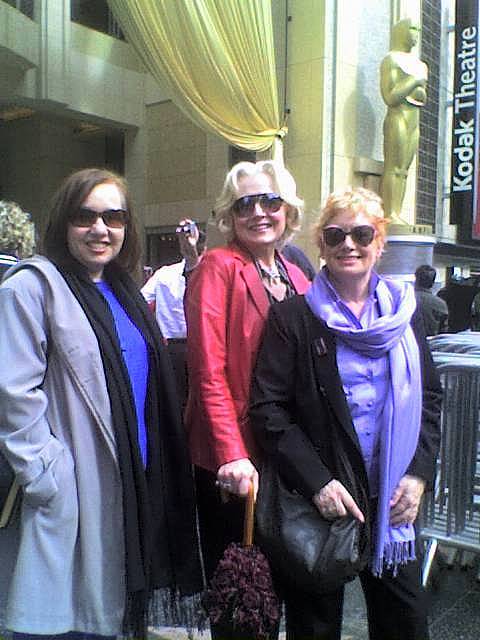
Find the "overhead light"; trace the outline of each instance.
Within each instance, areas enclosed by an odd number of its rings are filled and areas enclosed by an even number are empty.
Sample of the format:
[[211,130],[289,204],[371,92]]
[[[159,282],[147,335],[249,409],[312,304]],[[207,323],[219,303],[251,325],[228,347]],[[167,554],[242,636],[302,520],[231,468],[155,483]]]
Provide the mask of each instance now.
[[16,120],[29,118],[34,115],[35,111],[29,108],[25,107],[21,107],[13,105],[6,107],[0,111],[0,120],[7,122]]
[[87,137],[105,133],[103,128],[95,124],[87,122],[79,122],[75,124],[73,132],[75,136],[82,137]]

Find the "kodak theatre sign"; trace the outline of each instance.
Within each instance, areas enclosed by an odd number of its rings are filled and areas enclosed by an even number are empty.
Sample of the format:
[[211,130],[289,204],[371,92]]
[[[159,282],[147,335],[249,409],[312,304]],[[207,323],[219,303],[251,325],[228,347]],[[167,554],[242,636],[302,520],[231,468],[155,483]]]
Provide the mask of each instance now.
[[478,143],[478,132],[479,120],[477,111],[480,104],[478,97],[479,89],[478,40],[479,36],[478,13],[478,0],[457,0],[456,8],[454,78],[451,190],[451,222],[457,225],[459,240],[466,242],[473,240],[480,240],[480,204],[478,190],[479,156]]

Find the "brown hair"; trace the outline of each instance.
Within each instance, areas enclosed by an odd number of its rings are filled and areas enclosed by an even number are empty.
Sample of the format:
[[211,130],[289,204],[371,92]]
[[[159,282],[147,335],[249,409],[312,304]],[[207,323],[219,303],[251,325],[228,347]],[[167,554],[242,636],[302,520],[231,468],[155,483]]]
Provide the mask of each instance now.
[[41,243],[43,254],[49,258],[61,261],[71,257],[67,242],[67,235],[68,223],[77,213],[85,200],[93,189],[100,184],[109,183],[116,185],[123,196],[126,210],[128,214],[125,230],[125,239],[119,253],[112,262],[133,274],[138,266],[141,250],[138,231],[125,179],[116,173],[101,168],[88,168],[73,173],[65,179],[53,197],[46,228]]

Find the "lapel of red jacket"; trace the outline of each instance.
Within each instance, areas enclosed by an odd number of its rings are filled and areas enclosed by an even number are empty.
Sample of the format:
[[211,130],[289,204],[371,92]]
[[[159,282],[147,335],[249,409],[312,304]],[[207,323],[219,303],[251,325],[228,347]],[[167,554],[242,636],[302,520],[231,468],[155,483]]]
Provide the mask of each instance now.
[[[230,246],[231,248],[243,262],[242,276],[245,282],[256,307],[262,318],[267,319],[270,304],[262,282],[255,264],[250,255],[234,242]],[[297,293],[304,293],[310,284],[304,274],[282,260],[286,268],[291,281]]]
[[266,320],[269,308],[269,301],[263,285],[260,278],[256,267],[250,255],[236,243],[232,242],[229,246],[243,264],[241,271],[241,276],[245,283],[256,308],[263,319]]
[[290,280],[298,294],[302,294],[306,292],[310,285],[311,284],[303,272],[297,267],[284,259],[281,253],[279,253],[279,256],[286,269],[289,276]]
[[242,276],[245,282],[249,292],[258,311],[263,319],[267,318],[269,308],[270,304],[264,287],[254,263],[250,261],[244,265],[242,272]]

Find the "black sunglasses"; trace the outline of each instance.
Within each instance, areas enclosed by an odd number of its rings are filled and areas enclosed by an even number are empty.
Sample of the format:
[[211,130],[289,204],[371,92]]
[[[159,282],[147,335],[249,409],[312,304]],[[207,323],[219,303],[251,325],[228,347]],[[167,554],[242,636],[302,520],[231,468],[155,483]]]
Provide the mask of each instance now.
[[70,219],[70,223],[74,226],[84,228],[90,227],[101,217],[105,225],[108,227],[117,229],[124,228],[127,222],[128,212],[123,209],[109,209],[102,211],[95,211],[86,207],[81,207],[76,214]]
[[375,236],[376,232],[375,228],[369,225],[359,225],[353,227],[349,232],[339,227],[335,226],[326,227],[323,231],[323,237],[325,244],[331,247],[335,247],[345,241],[346,236],[350,235],[353,241],[361,246],[366,247],[371,244]]
[[285,201],[278,194],[272,193],[264,193],[259,194],[247,195],[240,198],[235,201],[232,206],[232,210],[237,217],[241,218],[250,216],[254,213],[257,202],[265,213],[270,214],[278,212]]

